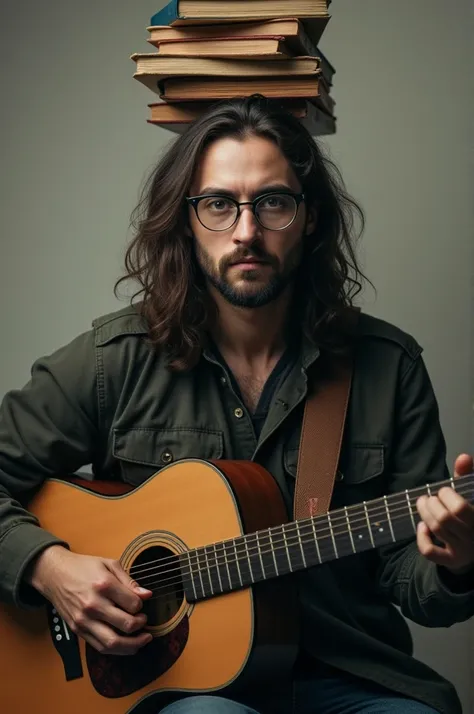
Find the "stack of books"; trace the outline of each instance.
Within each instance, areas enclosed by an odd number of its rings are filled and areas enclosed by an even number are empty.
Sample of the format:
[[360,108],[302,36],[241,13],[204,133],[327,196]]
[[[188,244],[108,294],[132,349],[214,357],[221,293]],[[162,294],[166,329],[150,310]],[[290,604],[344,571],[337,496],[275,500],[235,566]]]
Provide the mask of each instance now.
[[149,106],[148,122],[179,132],[204,112],[217,100],[261,94],[275,101],[305,123],[313,135],[333,134],[336,130],[335,103],[331,95],[335,69],[317,46],[330,18],[328,7],[332,0],[173,0],[151,17],[147,40],[154,48],[155,52],[135,53],[130,57],[136,64],[134,77],[158,96]]

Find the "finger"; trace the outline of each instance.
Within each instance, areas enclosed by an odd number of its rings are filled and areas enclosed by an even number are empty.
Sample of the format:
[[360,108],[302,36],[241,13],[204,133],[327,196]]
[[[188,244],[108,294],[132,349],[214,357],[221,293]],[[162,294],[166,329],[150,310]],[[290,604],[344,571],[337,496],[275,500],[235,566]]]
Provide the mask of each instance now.
[[153,639],[150,633],[144,633],[134,636],[124,636],[116,632],[106,624],[96,620],[89,620],[84,628],[78,632],[84,639],[92,644],[101,654],[126,656],[134,654]]
[[474,461],[473,457],[467,454],[461,454],[456,458],[454,466],[455,470],[455,477],[468,474],[474,470]]
[[103,611],[97,614],[97,618],[126,634],[130,634],[142,629],[146,625],[147,617],[144,613],[140,613],[133,615],[108,603],[107,604]]
[[442,565],[448,567],[452,566],[454,556],[454,552],[448,543],[445,548],[435,545],[432,540],[430,531],[425,523],[422,520],[417,527],[417,543],[419,551],[424,557],[438,565]]
[[471,534],[474,528],[474,507],[464,498],[450,487],[442,487],[437,495],[440,502],[459,522],[463,523]]
[[135,592],[142,598],[146,598],[152,595],[152,591],[149,589],[143,587],[135,580],[131,577],[129,573],[124,570],[119,562],[111,560],[113,561],[109,561],[109,566],[112,571],[116,576],[120,582],[129,587]]
[[417,509],[422,519],[428,527],[432,534],[441,540],[445,541],[452,540],[453,537],[464,539],[472,537],[470,526],[461,520],[446,507],[437,496],[424,496],[417,500]]
[[153,592],[138,587],[126,572],[114,561],[108,561],[106,565],[110,571],[115,576],[115,580],[109,582],[102,592],[113,600],[113,602],[128,613],[135,614],[139,612],[143,606],[143,599],[151,596]]

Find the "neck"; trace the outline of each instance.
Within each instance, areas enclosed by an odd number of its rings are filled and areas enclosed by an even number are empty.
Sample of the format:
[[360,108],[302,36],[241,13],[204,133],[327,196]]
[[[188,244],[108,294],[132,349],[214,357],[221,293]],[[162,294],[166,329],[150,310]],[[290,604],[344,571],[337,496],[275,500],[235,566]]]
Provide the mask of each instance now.
[[213,339],[223,355],[230,355],[234,358],[252,365],[257,363],[270,362],[281,355],[286,346],[291,296],[290,291],[286,291],[278,299],[267,305],[257,308],[247,308],[237,307],[227,302],[212,286],[210,291],[217,307],[217,317],[210,330]]

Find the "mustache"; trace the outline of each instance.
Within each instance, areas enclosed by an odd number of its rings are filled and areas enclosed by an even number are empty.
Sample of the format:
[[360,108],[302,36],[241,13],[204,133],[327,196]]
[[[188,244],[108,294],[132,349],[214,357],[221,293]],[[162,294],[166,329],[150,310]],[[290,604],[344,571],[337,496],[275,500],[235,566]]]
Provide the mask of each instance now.
[[275,258],[264,251],[262,248],[256,246],[251,250],[244,248],[238,249],[231,254],[221,259],[220,264],[220,269],[224,271],[233,264],[238,263],[244,260],[254,260],[258,262],[264,262],[275,265]]

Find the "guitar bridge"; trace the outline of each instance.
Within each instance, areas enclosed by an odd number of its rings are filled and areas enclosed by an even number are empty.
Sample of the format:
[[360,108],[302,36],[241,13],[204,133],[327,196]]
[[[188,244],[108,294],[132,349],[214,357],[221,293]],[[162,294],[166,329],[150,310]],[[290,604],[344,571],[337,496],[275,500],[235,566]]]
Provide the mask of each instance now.
[[47,609],[48,622],[52,641],[63,663],[66,681],[69,681],[83,677],[83,669],[80,655],[79,642],[77,636],[69,628],[67,624],[52,605],[48,602]]

